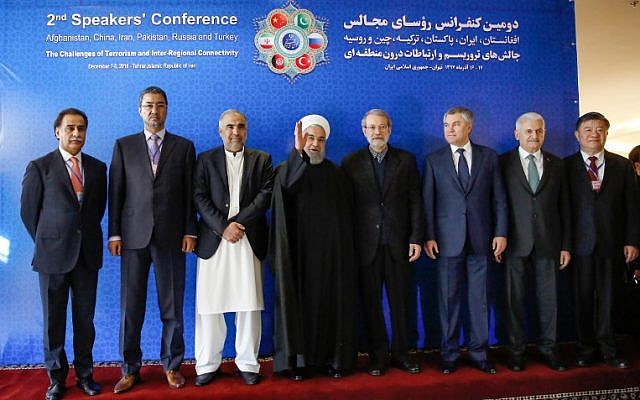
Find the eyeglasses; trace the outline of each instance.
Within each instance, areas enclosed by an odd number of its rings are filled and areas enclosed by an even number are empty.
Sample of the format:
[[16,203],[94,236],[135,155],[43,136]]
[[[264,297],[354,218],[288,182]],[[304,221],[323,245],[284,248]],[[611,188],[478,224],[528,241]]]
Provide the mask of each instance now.
[[140,108],[146,111],[150,111],[155,108],[154,107],[158,109],[162,109],[166,108],[166,104],[164,103],[145,103],[141,105]]
[[381,132],[387,131],[389,127],[388,125],[369,125],[364,127],[366,128],[365,129],[372,132],[377,130]]

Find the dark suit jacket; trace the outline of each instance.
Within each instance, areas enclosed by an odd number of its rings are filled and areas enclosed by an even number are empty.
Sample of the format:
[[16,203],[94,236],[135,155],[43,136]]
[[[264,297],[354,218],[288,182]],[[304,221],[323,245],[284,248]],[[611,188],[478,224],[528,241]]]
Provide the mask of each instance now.
[[184,235],[196,235],[196,218],[192,198],[193,167],[195,163],[195,150],[192,142],[182,137],[166,132],[163,142],[156,176],[154,177],[148,155],[148,149],[144,134],[140,132],[117,140],[114,146],[113,155],[109,173],[109,237],[118,236],[122,237],[124,249],[138,249],[146,247],[150,241],[152,234],[161,246],[180,246]]
[[604,175],[601,187],[598,192],[593,192],[584,161],[580,152],[565,158],[565,165],[572,209],[572,221],[573,229],[574,253],[579,256],[586,256],[595,253],[605,257],[621,257],[623,245],[631,245],[638,246],[640,238],[638,219],[638,198],[634,172],[631,162],[624,157],[605,151],[605,158]]
[[43,273],[58,274],[67,273],[74,268],[81,256],[87,268],[98,269],[102,266],[103,242],[101,223],[105,210],[107,185],[106,176],[106,164],[82,152],[82,166],[84,173],[83,201],[81,205],[72,186],[68,171],[60,151],[56,149],[48,154],[29,163],[23,179],[21,202],[21,219],[35,243],[35,248],[32,264],[34,270]]
[[543,173],[535,193],[533,194],[521,164],[518,146],[515,149],[501,156],[500,160],[509,207],[509,229],[508,246],[506,252],[506,256],[527,257],[535,247],[537,256],[558,259],[561,250],[570,251],[571,213],[563,163],[561,159],[542,150],[543,168]]
[[206,259],[214,254],[220,243],[224,229],[232,222],[241,223],[245,228],[245,233],[257,258],[261,260],[266,256],[268,237],[268,231],[265,213],[270,204],[274,178],[274,173],[271,156],[264,152],[245,147],[242,180],[240,192],[240,212],[228,220],[229,205],[230,201],[225,151],[222,146],[200,154],[197,161],[194,180],[194,201],[196,208],[200,215],[198,226],[198,243],[196,251],[199,257]]
[[355,236],[361,264],[367,265],[373,262],[381,236],[380,221],[385,221],[382,225],[387,243],[394,259],[399,261],[408,259],[408,243],[422,244],[424,240],[423,214],[420,190],[420,179],[414,154],[390,146],[385,157],[385,171],[382,188],[379,188],[375,173],[371,155],[368,146],[345,157],[342,161],[342,167],[351,182],[354,195],[355,225]]
[[469,187],[465,193],[460,185],[449,145],[428,155],[426,161],[423,183],[423,194],[426,222],[426,240],[437,240],[440,256],[453,257],[462,255],[467,236],[475,255],[490,255],[492,240],[496,236],[506,237],[508,228],[508,214],[507,203],[497,154],[492,149],[472,143],[472,153],[471,174]]

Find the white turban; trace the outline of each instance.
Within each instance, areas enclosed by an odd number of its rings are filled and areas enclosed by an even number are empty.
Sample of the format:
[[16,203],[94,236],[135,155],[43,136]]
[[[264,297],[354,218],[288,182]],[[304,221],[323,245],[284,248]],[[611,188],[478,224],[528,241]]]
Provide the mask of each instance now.
[[304,117],[300,120],[302,124],[302,131],[303,131],[312,125],[317,125],[323,128],[326,135],[325,139],[328,139],[330,132],[330,127],[329,123],[326,118],[320,115],[315,114],[311,114]]

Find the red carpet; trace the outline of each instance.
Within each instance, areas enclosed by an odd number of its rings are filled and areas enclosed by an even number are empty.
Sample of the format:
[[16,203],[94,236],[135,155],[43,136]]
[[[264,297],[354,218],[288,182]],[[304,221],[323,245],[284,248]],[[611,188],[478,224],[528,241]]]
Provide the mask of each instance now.
[[[262,363],[262,382],[255,386],[246,386],[235,373],[235,364],[227,362],[222,365],[223,374],[208,386],[196,388],[193,384],[195,373],[193,364],[183,365],[182,370],[187,379],[186,387],[179,390],[168,389],[160,365],[144,366],[142,372],[142,382],[131,391],[117,396],[112,394],[113,386],[120,376],[119,367],[96,367],[94,377],[103,386],[103,393],[97,398],[136,399],[290,399],[345,399],[349,400],[408,399],[477,399],[546,394],[635,387],[640,386],[640,346],[633,345],[634,351],[628,354],[635,367],[625,370],[617,370],[601,364],[588,368],[571,367],[567,372],[557,373],[533,360],[529,362],[525,371],[520,373],[512,372],[506,368],[503,348],[491,350],[490,356],[496,363],[498,374],[491,376],[476,370],[466,365],[464,355],[457,372],[449,376],[442,375],[439,370],[439,353],[419,353],[418,357],[424,369],[422,373],[413,375],[391,368],[383,377],[371,377],[365,371],[366,357],[361,358],[361,369],[340,379],[335,379],[318,375],[301,382],[294,382],[284,377],[271,374],[271,362]],[[0,399],[43,399],[48,381],[44,369],[0,369]],[[75,385],[75,378],[72,371],[67,381],[68,389],[64,399],[88,399]],[[566,360],[570,360],[573,345],[568,345],[563,349]]]

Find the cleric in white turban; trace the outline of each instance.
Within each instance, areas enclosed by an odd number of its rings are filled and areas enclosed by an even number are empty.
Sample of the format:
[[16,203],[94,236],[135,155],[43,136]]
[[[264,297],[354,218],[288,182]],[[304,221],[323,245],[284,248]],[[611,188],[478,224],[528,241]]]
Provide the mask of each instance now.
[[354,368],[356,359],[355,336],[355,306],[356,296],[354,247],[351,218],[351,197],[350,187],[344,174],[334,163],[325,158],[325,146],[331,128],[325,117],[313,114],[304,117],[294,125],[295,146],[286,162],[279,166],[273,193],[269,257],[276,281],[274,341],[274,372],[287,372],[293,380],[300,380],[317,370],[338,379],[347,370]]

